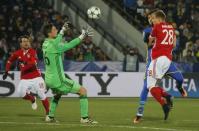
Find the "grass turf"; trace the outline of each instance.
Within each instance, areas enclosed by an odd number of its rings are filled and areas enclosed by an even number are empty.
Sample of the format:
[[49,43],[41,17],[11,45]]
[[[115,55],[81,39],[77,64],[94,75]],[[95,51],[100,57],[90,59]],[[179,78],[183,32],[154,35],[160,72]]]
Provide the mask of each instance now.
[[84,125],[79,123],[80,118],[79,107],[79,102],[78,98],[62,98],[57,109],[56,118],[61,122],[57,123],[48,123],[44,122],[45,115],[44,114],[44,110],[41,102],[37,100],[38,106],[39,104],[38,110],[34,111],[31,108],[31,104],[24,100],[17,98],[0,98],[0,131],[65,131],[125,131],[133,131],[131,130],[140,131],[199,131],[199,99],[174,99],[174,108],[171,112],[168,120],[166,121],[163,120],[163,113],[161,107],[154,100],[150,98],[147,103],[145,107],[145,115],[142,123],[138,124],[132,124],[132,120],[135,115],[137,109],[138,103],[138,98],[89,98],[89,105],[90,113],[91,117],[98,121],[100,124],[92,125]]

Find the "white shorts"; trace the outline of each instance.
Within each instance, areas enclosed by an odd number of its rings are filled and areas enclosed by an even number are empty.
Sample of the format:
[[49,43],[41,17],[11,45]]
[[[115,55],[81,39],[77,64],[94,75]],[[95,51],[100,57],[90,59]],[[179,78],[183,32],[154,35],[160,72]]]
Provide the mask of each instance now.
[[151,87],[155,87],[156,85],[158,80],[162,79],[162,78],[168,70],[170,66],[171,62],[172,61],[165,56],[161,56],[156,59],[151,61],[151,62],[148,69],[147,76],[147,88],[150,89]]
[[28,79],[22,79],[19,83],[18,88],[18,92],[21,97],[23,97],[27,94],[26,93],[28,94],[33,93],[38,95],[38,96],[41,100],[45,100],[46,98],[45,91],[46,93],[46,88],[45,83],[42,77],[36,77],[38,78]]

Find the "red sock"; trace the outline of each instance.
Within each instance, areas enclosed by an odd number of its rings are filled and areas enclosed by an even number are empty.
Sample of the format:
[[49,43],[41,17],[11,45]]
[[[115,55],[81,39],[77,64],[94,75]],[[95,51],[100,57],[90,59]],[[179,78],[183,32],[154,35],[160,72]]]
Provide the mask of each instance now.
[[158,87],[160,90],[163,97],[170,95],[165,91],[162,89],[164,88]]
[[162,90],[162,96],[164,97],[169,95],[166,91]]
[[35,101],[35,100],[34,96],[30,95],[31,94],[26,94],[23,98],[23,99],[31,101],[33,104]]
[[163,94],[166,94],[162,92],[164,92],[162,88],[158,87],[153,87],[150,91],[153,97],[162,105],[166,104],[164,97],[163,99]]
[[47,97],[45,100],[42,100],[42,103],[45,109],[46,113],[47,116],[49,113],[49,102]]

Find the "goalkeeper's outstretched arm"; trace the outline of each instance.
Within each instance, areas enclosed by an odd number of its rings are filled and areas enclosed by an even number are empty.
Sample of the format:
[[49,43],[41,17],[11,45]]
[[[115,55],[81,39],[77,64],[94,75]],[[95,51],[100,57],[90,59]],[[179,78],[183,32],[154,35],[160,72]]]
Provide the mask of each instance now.
[[91,29],[89,28],[85,29],[82,29],[82,32],[78,38],[76,38],[73,40],[69,42],[63,43],[65,44],[61,43],[60,44],[58,48],[60,52],[63,52],[71,49],[80,44],[82,40],[86,37],[94,36],[93,35],[93,33]]
[[66,31],[70,29],[69,26],[69,22],[67,22],[69,21],[65,22],[60,31],[56,37],[53,43],[56,44],[57,44],[61,43],[63,36]]

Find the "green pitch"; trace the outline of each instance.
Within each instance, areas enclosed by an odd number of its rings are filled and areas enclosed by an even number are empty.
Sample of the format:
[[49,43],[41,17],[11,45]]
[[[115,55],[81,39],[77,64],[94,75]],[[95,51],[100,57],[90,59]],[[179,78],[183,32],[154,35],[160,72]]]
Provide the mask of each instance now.
[[63,98],[60,102],[56,113],[57,119],[61,122],[54,124],[56,123],[48,123],[44,122],[44,111],[40,101],[36,100],[39,106],[37,111],[33,111],[29,102],[23,100],[18,98],[0,98],[0,131],[130,131],[134,130],[135,131],[199,131],[199,99],[174,99],[174,108],[170,114],[168,121],[163,121],[163,113],[160,106],[153,99],[149,99],[148,103],[146,104],[145,111],[145,116],[143,121],[139,124],[132,124],[132,119],[135,115],[136,110],[138,102],[138,98],[89,98],[89,104],[90,114],[93,118],[99,122],[99,124],[93,125],[84,125],[79,123],[80,118],[79,107],[79,102],[78,98]]

